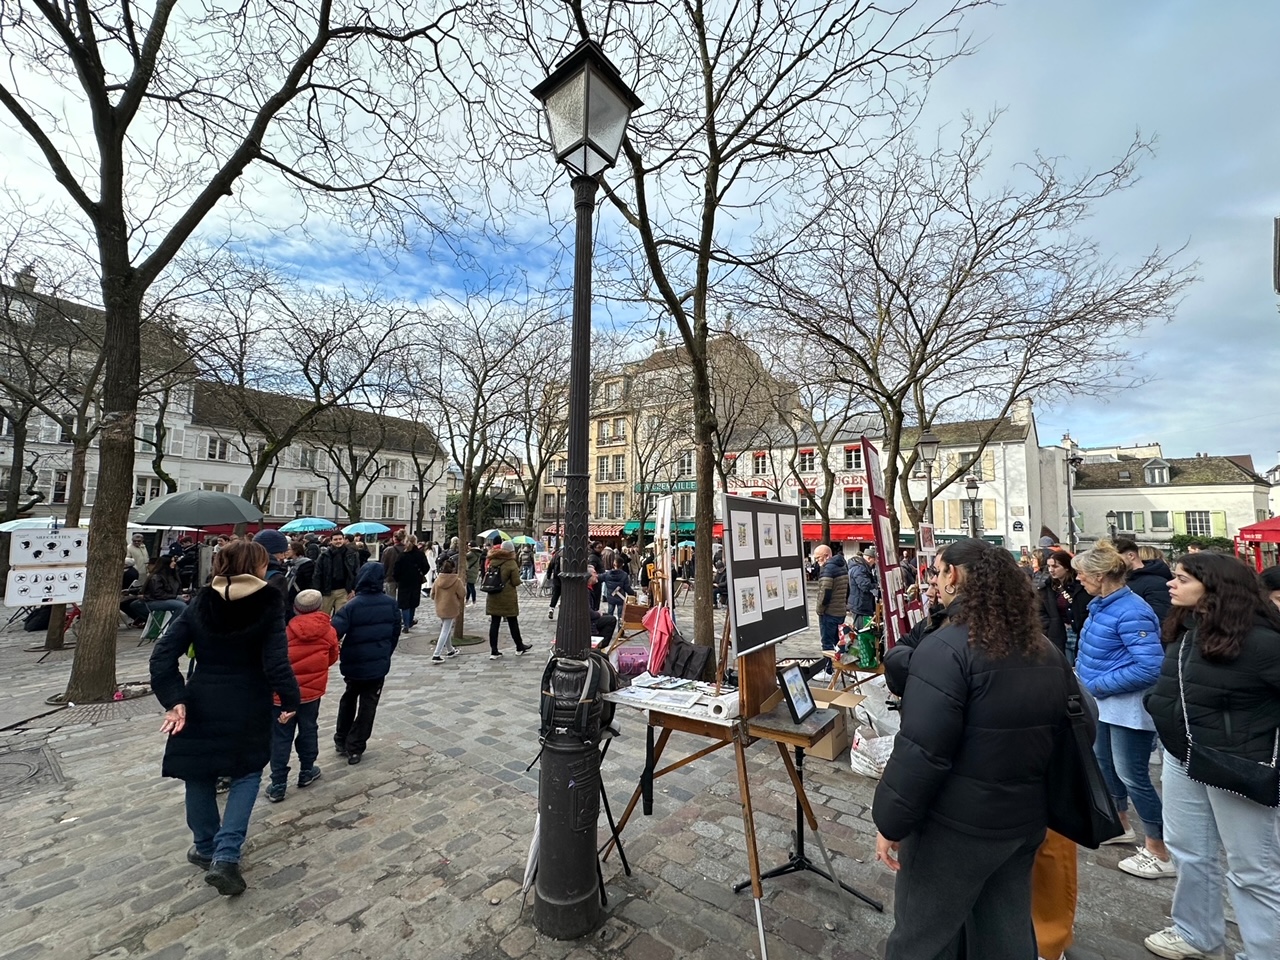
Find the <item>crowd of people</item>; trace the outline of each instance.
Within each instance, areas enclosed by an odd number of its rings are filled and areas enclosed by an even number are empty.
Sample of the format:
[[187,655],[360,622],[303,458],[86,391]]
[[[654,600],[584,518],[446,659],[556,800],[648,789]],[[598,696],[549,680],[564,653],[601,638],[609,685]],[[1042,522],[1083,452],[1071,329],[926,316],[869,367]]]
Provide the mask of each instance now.
[[[1258,575],[1234,557],[1194,549],[1170,566],[1128,540],[1101,541],[1073,556],[1052,539],[1030,572],[1005,550],[976,539],[944,545],[926,575],[929,615],[884,656],[886,684],[900,698],[901,728],[874,799],[878,860],[896,872],[895,923],[885,956],[891,960],[965,957],[1060,960],[1071,942],[1076,908],[1077,846],[1049,828],[1051,764],[1062,763],[1059,748],[1069,731],[1068,698],[1081,698],[1089,707],[1095,758],[1118,815],[1120,833],[1106,842],[1137,847],[1117,866],[1140,880],[1172,879],[1171,925],[1144,938],[1149,953],[1174,960],[1221,957],[1226,940],[1224,892],[1230,898],[1243,948],[1236,960],[1280,956],[1280,566]],[[819,617],[839,617],[853,592],[839,563],[820,547]],[[1149,775],[1153,751],[1161,747],[1160,790]]]

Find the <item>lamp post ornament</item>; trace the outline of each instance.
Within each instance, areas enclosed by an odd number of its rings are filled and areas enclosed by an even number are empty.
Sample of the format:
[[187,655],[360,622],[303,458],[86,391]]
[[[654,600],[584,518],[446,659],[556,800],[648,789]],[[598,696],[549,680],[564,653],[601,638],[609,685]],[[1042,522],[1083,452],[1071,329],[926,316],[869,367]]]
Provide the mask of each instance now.
[[975,477],[971,476],[966,481],[966,490],[970,505],[969,521],[970,531],[970,536],[975,539],[979,537],[979,528],[977,511],[978,501],[979,485]]
[[539,782],[539,862],[535,886],[534,923],[543,934],[560,940],[575,939],[595,930],[601,915],[597,869],[597,829],[600,782],[598,742],[600,706],[597,698],[583,723],[575,717],[587,678],[591,631],[587,590],[588,466],[590,382],[592,222],[599,175],[614,164],[631,115],[642,103],[594,41],[580,42],[531,93],[543,103],[556,159],[571,170],[576,220],[565,510],[565,538],[561,562],[562,601],[549,686],[540,701],[551,704],[549,724],[544,719]]

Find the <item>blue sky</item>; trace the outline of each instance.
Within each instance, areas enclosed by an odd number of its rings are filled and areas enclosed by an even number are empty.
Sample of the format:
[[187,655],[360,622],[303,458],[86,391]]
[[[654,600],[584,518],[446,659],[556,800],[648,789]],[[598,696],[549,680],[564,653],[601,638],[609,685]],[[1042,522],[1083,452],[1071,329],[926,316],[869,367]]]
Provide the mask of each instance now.
[[1141,0],[1079,0],[1071,4],[1022,2],[983,12],[969,20],[979,51],[946,69],[935,84],[926,116],[932,126],[968,110],[981,114],[998,105],[1007,111],[997,129],[992,168],[1006,167],[1036,150],[1069,159],[1072,168],[1104,167],[1118,155],[1137,130],[1157,137],[1156,153],[1140,165],[1141,183],[1099,206],[1089,231],[1121,260],[1133,260],[1154,247],[1175,248],[1185,243],[1199,276],[1171,324],[1151,328],[1138,344],[1135,372],[1151,380],[1146,386],[1101,400],[1084,399],[1037,411],[1041,442],[1055,442],[1068,429],[1083,446],[1160,440],[1167,456],[1252,453],[1260,470],[1275,464],[1280,442],[1280,351],[1275,349],[1280,321],[1271,275],[1272,219],[1280,213],[1280,129],[1273,100],[1280,88],[1280,61],[1274,46],[1280,31],[1280,5],[1236,0],[1212,3]]
[[[1199,278],[1171,324],[1152,327],[1135,345],[1134,373],[1150,381],[1144,387],[1102,399],[1087,398],[1036,410],[1042,442],[1055,442],[1068,429],[1084,446],[1160,440],[1169,456],[1251,453],[1260,469],[1273,465],[1280,445],[1280,351],[1273,349],[1279,317],[1271,280],[1272,217],[1280,214],[1280,129],[1272,99],[1280,88],[1280,59],[1273,48],[1280,31],[1280,4],[1243,0],[1221,0],[1212,4],[1185,0],[1079,0],[1071,4],[1023,1],[978,12],[967,19],[977,52],[945,69],[934,84],[920,136],[968,111],[982,115],[997,107],[1006,110],[994,137],[991,171],[1006,169],[1036,152],[1062,157],[1073,171],[1109,166],[1137,132],[1158,137],[1156,152],[1140,165],[1141,183],[1099,205],[1088,229],[1119,261],[1132,262],[1153,248],[1187,246],[1186,260],[1199,260]],[[432,258],[420,250],[386,263],[373,248],[353,249],[348,235],[322,217],[309,218],[306,229],[275,229],[270,210],[290,219],[299,211],[263,176],[258,207],[265,215],[250,225],[225,208],[206,224],[208,234],[228,228],[281,267],[317,284],[380,285],[389,295],[431,302],[442,287],[456,289],[477,275],[447,256]],[[568,185],[562,178],[548,195],[554,227],[534,196],[510,240],[486,250],[483,238],[467,243],[490,268],[520,268],[567,283],[559,240],[571,241]],[[0,179],[18,187],[37,181],[31,196],[57,196],[57,188],[22,160],[33,152],[24,145],[0,157]],[[603,204],[598,228],[608,233],[622,228],[615,213]],[[257,190],[257,176],[246,179],[245,192]],[[610,307],[597,304],[597,318],[603,321]]]

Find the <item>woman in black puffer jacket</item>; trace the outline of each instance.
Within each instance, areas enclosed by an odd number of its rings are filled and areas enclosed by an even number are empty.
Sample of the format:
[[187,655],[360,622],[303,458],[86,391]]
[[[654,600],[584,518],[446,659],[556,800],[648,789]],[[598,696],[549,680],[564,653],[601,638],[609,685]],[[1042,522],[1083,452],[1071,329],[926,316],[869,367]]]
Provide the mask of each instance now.
[[1038,575],[1034,582],[1040,599],[1040,618],[1047,637],[1074,665],[1078,638],[1088,614],[1088,607],[1091,597],[1076,577],[1071,553],[1056,549],[1047,557],[1045,573]]
[[[256,542],[234,540],[215,554],[211,583],[196,594],[191,603],[157,641],[150,660],[151,686],[166,711],[161,730],[168,734],[162,769],[163,776],[185,780],[187,822],[195,840],[186,859],[206,871],[206,881],[225,895],[238,895],[246,888],[238,865],[263,769],[271,757],[273,692],[279,695],[283,711],[278,722],[288,723],[300,704],[300,692],[289,661],[282,593],[268,587],[264,579],[269,559],[266,549]],[[231,778],[224,811],[220,817],[216,797],[216,781],[221,777]],[[184,682],[178,658],[194,648],[194,670]]]
[[947,614],[942,626],[923,638],[912,655],[902,701],[902,727],[874,798],[873,815],[878,830],[876,858],[897,872],[894,927],[886,948],[886,960],[926,960],[954,955],[963,936],[970,956],[991,960],[1024,960],[1037,955],[1031,915],[1031,869],[1046,832],[1047,810],[1045,776],[1056,738],[1067,725],[1066,702],[1080,689],[1063,656],[1041,635],[1033,586],[1009,553],[982,541],[968,539],[946,546],[937,558],[937,582]]
[[1178,559],[1170,585],[1173,613],[1164,623],[1165,655],[1157,684],[1144,700],[1164,749],[1162,783],[1164,791],[1165,839],[1179,871],[1170,914],[1175,924],[1146,938],[1146,948],[1161,956],[1208,956],[1223,947],[1225,935],[1221,851],[1226,851],[1226,880],[1247,958],[1280,957],[1280,810],[1189,778],[1186,768],[1188,724],[1194,744],[1261,764],[1274,766],[1280,741],[1280,616],[1253,572],[1234,558],[1201,551]]

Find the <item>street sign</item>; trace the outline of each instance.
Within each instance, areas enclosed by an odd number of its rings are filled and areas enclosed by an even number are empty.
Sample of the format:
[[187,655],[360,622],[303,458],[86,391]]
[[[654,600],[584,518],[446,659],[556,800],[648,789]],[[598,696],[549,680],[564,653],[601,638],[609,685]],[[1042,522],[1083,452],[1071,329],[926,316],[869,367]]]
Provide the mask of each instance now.
[[60,567],[37,567],[11,568],[8,573],[4,603],[7,607],[16,607],[62,603],[77,603],[83,598],[86,570],[85,566],[64,566]]

